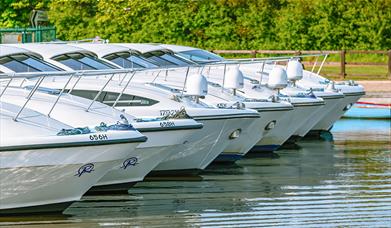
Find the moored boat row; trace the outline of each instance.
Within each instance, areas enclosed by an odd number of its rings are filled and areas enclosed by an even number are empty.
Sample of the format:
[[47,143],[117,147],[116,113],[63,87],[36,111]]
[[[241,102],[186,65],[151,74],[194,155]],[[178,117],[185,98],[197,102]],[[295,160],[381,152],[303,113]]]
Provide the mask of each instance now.
[[327,131],[364,93],[363,87],[352,82],[338,84],[330,81],[316,73],[304,70],[299,60],[300,56],[279,58],[243,60],[227,60],[203,50],[184,46],[148,44],[36,43],[30,44],[0,45],[0,134],[0,174],[1,178],[0,213],[62,210],[72,202],[78,200],[88,191],[107,191],[126,190],[149,174],[187,174],[201,171],[213,162],[234,162],[250,152],[275,151],[289,139],[297,139],[306,135],[311,131]]

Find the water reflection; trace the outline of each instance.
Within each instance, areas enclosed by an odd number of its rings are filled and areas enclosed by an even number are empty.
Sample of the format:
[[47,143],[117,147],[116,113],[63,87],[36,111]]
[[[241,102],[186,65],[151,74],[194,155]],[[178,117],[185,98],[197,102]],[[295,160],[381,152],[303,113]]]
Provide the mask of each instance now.
[[[300,227],[311,226],[388,226],[391,221],[391,148],[388,134],[388,123],[384,124],[376,131],[361,131],[357,133],[356,125],[367,126],[367,122],[356,120],[353,127],[343,129],[339,124],[346,126],[346,122],[340,121],[333,128],[334,141],[316,140],[303,140],[298,143],[299,147],[295,149],[285,149],[272,154],[253,155],[231,166],[213,165],[200,175],[201,180],[193,179],[177,181],[152,181],[139,183],[129,191],[129,195],[86,196],[66,211],[67,217],[44,217],[26,222],[25,226],[38,225],[48,222],[65,225],[86,227],[95,226],[200,226],[227,227],[236,226],[296,226]],[[2,225],[16,224],[23,225],[19,220],[2,218]]]

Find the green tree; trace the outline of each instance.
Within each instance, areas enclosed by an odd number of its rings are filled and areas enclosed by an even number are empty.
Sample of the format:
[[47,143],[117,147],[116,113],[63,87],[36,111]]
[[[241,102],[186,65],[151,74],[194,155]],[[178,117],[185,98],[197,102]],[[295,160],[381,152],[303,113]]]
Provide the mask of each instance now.
[[29,19],[31,11],[35,9],[37,10],[42,9],[46,9],[48,4],[50,0],[17,0],[19,1],[11,0],[0,0],[0,27],[6,27],[10,28],[15,27],[29,27],[30,23]]

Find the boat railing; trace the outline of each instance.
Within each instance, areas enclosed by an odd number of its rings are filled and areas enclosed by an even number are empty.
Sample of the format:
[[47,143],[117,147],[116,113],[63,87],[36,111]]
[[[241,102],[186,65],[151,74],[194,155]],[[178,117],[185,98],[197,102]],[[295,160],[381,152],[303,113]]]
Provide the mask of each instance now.
[[[130,75],[129,79],[126,82],[112,106],[115,107],[123,94],[130,84],[133,78],[140,72],[145,73],[151,72],[152,74],[156,73],[156,75],[150,83],[154,83],[158,77],[162,77],[161,73],[164,72],[164,81],[169,77],[168,72],[180,70],[186,70],[181,91],[181,96],[183,96],[185,90],[187,80],[191,71],[196,71],[199,73],[203,73],[207,67],[208,69],[207,75],[210,75],[210,68],[221,66],[223,67],[222,92],[224,92],[224,85],[228,65],[229,66],[239,66],[243,64],[248,64],[261,63],[260,71],[261,77],[258,84],[262,84],[262,78],[265,73],[264,68],[266,64],[277,64],[277,62],[288,61],[293,58],[297,58],[311,56],[324,56],[317,74],[319,73],[327,57],[327,54],[300,55],[284,57],[261,58],[246,60],[239,59],[237,60],[230,60],[222,62],[217,62],[200,65],[169,67],[142,69],[117,69],[95,70],[66,71],[44,72],[2,73],[0,73],[0,81],[8,80],[5,86],[1,86],[0,98],[1,98],[14,79],[24,79],[20,85],[21,88],[25,80],[33,79],[37,79],[35,83],[32,87],[24,103],[14,119],[16,121],[22,112],[42,83],[47,77],[69,77],[66,81],[47,115],[50,116],[64,92],[71,93],[83,77],[98,76],[109,76],[107,80],[98,92],[85,111],[89,111],[110,82],[111,82],[117,74],[119,79],[119,85],[121,86]],[[69,90],[66,89],[71,83],[73,78],[77,78]],[[313,67],[311,72],[313,71],[315,67]]]

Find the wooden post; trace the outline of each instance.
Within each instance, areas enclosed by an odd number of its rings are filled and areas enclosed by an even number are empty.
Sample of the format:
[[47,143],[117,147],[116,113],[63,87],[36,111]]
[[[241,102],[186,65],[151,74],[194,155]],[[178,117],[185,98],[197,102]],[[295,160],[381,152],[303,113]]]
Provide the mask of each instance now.
[[391,81],[391,50],[388,50],[388,77]]
[[345,59],[346,52],[345,50],[341,50],[340,53],[340,61],[341,65],[340,66],[341,69],[340,73],[341,79],[345,79],[346,74],[345,67],[346,64]]
[[256,50],[252,50],[254,51],[251,51],[251,54],[252,58],[256,58],[257,51]]

